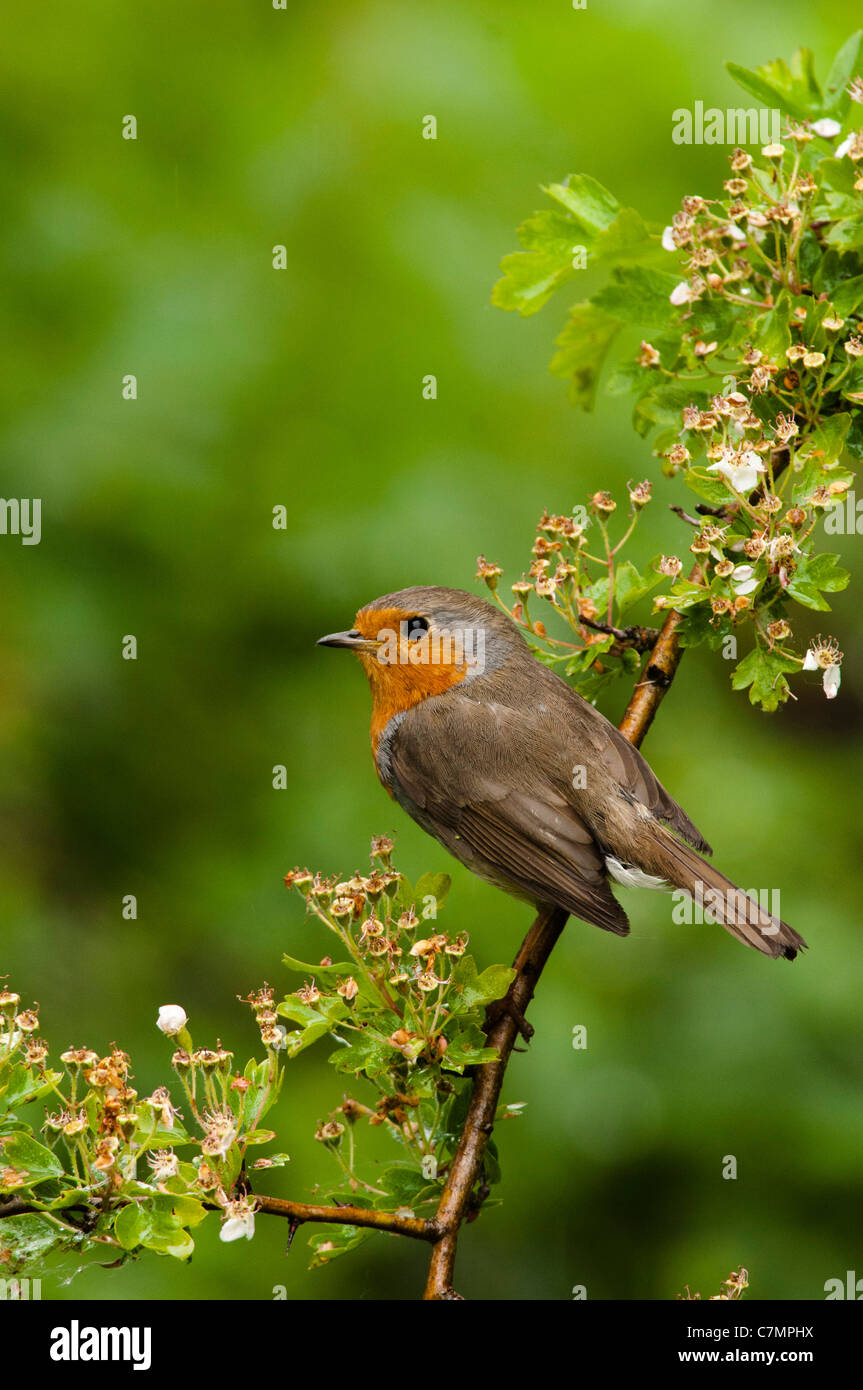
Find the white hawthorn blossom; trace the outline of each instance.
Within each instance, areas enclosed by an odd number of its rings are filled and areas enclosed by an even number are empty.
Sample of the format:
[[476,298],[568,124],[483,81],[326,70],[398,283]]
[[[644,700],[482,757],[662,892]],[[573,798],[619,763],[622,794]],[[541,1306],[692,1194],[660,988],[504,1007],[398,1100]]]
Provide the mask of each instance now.
[[819,634],[807,650],[803,664],[803,670],[823,670],[822,686],[827,699],[836,698],[841,682],[840,664],[843,655],[834,639],[830,638],[822,639]]
[[726,449],[721,459],[708,467],[708,472],[718,472],[733,488],[742,493],[748,493],[757,486],[759,475],[766,471],[765,466],[756,452],[750,449],[738,454]]
[[681,281],[675,287],[669,295],[669,299],[672,305],[679,306],[691,302],[695,296],[688,281]]
[[751,593],[758,587],[759,581],[752,566],[742,563],[734,568],[730,577],[730,581],[737,595],[747,595]]
[[812,131],[823,138],[831,139],[841,132],[841,124],[831,118],[822,118],[812,124]]
[[243,1238],[251,1240],[255,1232],[255,1210],[254,1203],[245,1197],[226,1202],[224,1209],[224,1217],[220,1230],[220,1239],[224,1242],[230,1242]]
[[826,698],[833,699],[837,695],[841,681],[841,673],[839,665],[834,664],[825,669],[823,680],[823,688]]
[[175,1036],[187,1025],[188,1017],[181,1005],[164,1005],[159,1008],[157,1027],[168,1036]]

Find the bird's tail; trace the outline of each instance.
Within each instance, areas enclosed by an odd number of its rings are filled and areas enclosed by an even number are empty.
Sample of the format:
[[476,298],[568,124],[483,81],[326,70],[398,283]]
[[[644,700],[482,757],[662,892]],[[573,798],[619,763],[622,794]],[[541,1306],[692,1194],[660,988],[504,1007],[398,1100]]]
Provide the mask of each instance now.
[[689,846],[676,839],[670,832],[663,831],[660,842],[653,840],[652,871],[663,876],[672,886],[684,890],[704,906],[711,919],[720,923],[737,939],[770,957],[793,960],[799,951],[808,945],[799,934],[785,922],[762,909],[756,899],[745,893]]

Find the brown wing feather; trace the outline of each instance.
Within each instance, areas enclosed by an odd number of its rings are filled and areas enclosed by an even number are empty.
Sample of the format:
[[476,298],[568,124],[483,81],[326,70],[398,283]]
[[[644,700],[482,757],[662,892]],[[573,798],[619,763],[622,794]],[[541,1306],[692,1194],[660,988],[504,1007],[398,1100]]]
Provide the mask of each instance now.
[[656,818],[664,823],[700,852],[712,855],[712,849],[699,830],[661,784],[644,758],[610,721],[551,672],[545,672],[549,709],[576,738],[588,738],[595,756],[625,793],[649,809]]
[[449,697],[413,709],[393,734],[388,750],[389,784],[395,796],[410,814],[463,862],[534,901],[554,903],[586,921],[621,935],[629,932],[628,918],[610,889],[602,853],[574,807],[553,788],[530,754],[530,727],[523,714],[502,706]]

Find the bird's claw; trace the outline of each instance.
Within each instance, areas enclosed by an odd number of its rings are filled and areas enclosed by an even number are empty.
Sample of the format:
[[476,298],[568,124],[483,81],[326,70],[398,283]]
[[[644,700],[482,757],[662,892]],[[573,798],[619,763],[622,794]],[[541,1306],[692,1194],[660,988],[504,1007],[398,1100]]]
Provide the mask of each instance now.
[[497,1023],[502,1016],[507,1016],[514,1022],[521,1037],[528,1043],[536,1032],[533,1027],[527,1020],[521,1010],[510,997],[507,996],[490,1004],[486,1007],[486,1019],[489,1026]]

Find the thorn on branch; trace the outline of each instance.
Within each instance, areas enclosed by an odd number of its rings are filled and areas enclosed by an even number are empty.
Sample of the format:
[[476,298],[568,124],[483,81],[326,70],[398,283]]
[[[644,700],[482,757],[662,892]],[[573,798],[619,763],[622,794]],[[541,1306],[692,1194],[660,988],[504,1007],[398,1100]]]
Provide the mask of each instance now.
[[645,653],[652,649],[659,635],[658,629],[632,625],[621,629],[597,620],[581,617],[579,620],[582,625],[605,634],[613,636],[622,648],[631,648],[640,653]]
[[[701,525],[699,518],[691,516],[681,506],[675,505],[671,505],[670,510],[679,516],[682,520],[699,529]],[[696,507],[696,511],[702,511],[701,507]],[[713,512],[714,508],[709,510]]]

